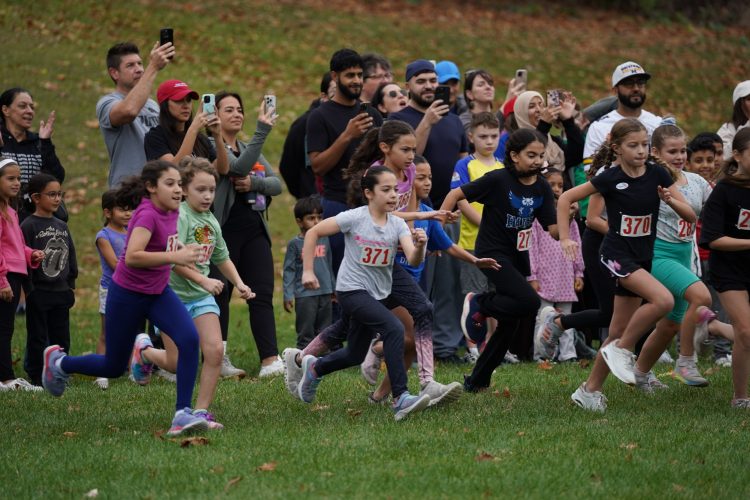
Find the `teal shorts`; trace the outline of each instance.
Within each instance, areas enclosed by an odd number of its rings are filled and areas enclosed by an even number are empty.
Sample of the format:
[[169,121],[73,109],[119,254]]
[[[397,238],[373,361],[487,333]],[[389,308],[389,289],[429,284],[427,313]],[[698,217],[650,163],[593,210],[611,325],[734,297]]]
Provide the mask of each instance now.
[[[211,294],[205,297],[189,303],[183,303],[192,319],[194,319],[205,314],[213,313],[218,316],[220,315],[220,311],[215,299]],[[160,335],[160,330],[154,326],[155,334]]]
[[688,307],[688,302],[683,298],[688,287],[700,280],[691,270],[691,262],[693,255],[692,242],[682,243],[676,243],[666,242],[657,238],[655,242],[651,274],[667,288],[673,294],[675,304],[673,309],[667,318],[677,323],[681,322]]

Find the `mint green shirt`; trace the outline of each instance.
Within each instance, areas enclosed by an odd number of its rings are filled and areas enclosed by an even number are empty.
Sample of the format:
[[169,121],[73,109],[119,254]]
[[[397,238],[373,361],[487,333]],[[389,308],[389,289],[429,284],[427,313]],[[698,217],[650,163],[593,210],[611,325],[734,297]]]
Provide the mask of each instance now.
[[[202,253],[195,265],[202,275],[207,276],[209,272],[209,264],[219,265],[229,259],[229,253],[225,242],[222,236],[220,226],[216,218],[211,211],[197,212],[190,207],[184,200],[180,205],[178,223],[178,238],[181,243],[186,244],[196,243],[200,245]],[[172,270],[170,277],[170,285],[183,303],[189,303],[206,297],[211,294],[196,283],[179,276]]]

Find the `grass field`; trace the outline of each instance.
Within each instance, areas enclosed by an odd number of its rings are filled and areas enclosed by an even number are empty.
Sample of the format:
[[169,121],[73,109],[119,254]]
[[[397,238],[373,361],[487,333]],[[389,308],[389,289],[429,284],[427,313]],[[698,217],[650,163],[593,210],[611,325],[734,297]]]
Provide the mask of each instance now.
[[[62,400],[31,393],[1,393],[0,484],[5,498],[80,498],[94,490],[103,498],[182,498],[323,496],[334,497],[505,497],[748,498],[748,414],[730,410],[731,381],[729,369],[711,371],[709,389],[690,389],[671,382],[670,393],[648,399],[612,380],[605,387],[611,409],[604,415],[585,413],[569,404],[569,396],[589,370],[574,363],[545,370],[530,364],[497,369],[492,390],[396,424],[389,409],[367,404],[366,385],[354,370],[325,379],[315,405],[306,406],[288,396],[280,379],[221,382],[214,410],[227,430],[207,436],[208,443],[185,447],[160,437],[170,421],[175,389],[159,379],[146,389],[120,379],[102,394],[88,379],[76,378]],[[179,56],[158,78],[182,78],[201,93],[226,88],[238,90],[250,104],[271,88],[278,95],[281,117],[264,152],[276,164],[287,129],[313,98],[331,53],[342,46],[384,53],[392,60],[399,81],[407,62],[418,57],[457,60],[462,70],[483,66],[496,76],[499,91],[517,67],[529,68],[530,88],[569,87],[585,105],[606,94],[612,68],[624,60],[635,59],[654,75],[649,85],[648,110],[675,114],[688,133],[715,129],[729,118],[732,87],[744,78],[750,46],[746,33],[734,28],[704,28],[560,6],[487,7],[426,1],[394,2],[301,1],[99,2],[93,0],[24,2],[11,0],[0,4],[4,70],[0,75],[2,89],[17,85],[29,88],[39,104],[37,120],[55,109],[58,117],[54,140],[68,174],[66,186],[81,271],[73,317],[73,352],[91,352],[100,327],[95,307],[99,265],[92,240],[100,224],[99,197],[106,184],[108,161],[93,112],[97,98],[112,88],[104,67],[105,50],[118,40],[133,39],[146,54],[162,26],[173,26]],[[234,306],[229,347],[236,364],[257,374],[257,353],[248,331],[245,311]],[[290,196],[282,195],[273,203],[270,218],[278,271],[284,242],[294,233]],[[293,317],[283,312],[279,296],[277,312],[280,347],[293,344]],[[21,375],[25,326],[19,318],[13,346],[17,375]],[[460,368],[438,365],[439,381],[461,380]],[[660,364],[656,371],[666,381],[669,367]],[[252,133],[251,111],[245,131]]]

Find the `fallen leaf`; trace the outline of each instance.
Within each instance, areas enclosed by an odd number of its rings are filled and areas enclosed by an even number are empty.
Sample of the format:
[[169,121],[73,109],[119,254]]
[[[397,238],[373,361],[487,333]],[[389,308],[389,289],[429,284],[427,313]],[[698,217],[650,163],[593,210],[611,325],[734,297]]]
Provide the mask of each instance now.
[[552,363],[548,360],[544,360],[537,365],[539,369],[544,370],[551,370],[553,367]]
[[620,447],[628,450],[632,450],[637,448],[638,447],[637,443],[631,443],[622,443],[620,446]]
[[86,120],[84,125],[88,128],[94,129],[98,129],[99,127],[99,121],[95,119],[90,119],[92,120]]
[[59,85],[56,83],[47,81],[49,82],[43,82],[43,88],[50,91],[55,91],[59,89]]
[[78,434],[75,432],[69,431],[65,431],[64,433],[63,431],[63,436],[68,437],[74,437]]
[[209,442],[208,438],[201,436],[195,436],[191,437],[185,438],[180,441],[180,446],[184,448],[191,446],[207,445]]
[[241,476],[237,476],[237,477],[230,479],[225,486],[224,490],[225,494],[231,488],[241,481],[244,478]]
[[510,392],[509,387],[505,386],[503,390],[502,395],[505,398],[509,398],[511,397],[511,393]]
[[362,410],[350,409],[349,407],[347,410],[348,415],[352,417],[356,417],[362,414]]
[[685,487],[681,485],[673,483],[673,487],[675,491],[680,492],[684,491]]
[[270,472],[275,470],[277,465],[277,462],[273,461],[272,462],[268,462],[261,465],[256,468],[257,471],[266,472]]
[[86,498],[96,498],[98,495],[99,494],[98,489],[95,488],[87,492],[84,496]]
[[217,465],[209,469],[210,472],[217,474],[223,474],[225,470],[223,466],[219,465]]
[[495,460],[495,456],[489,453],[485,452],[482,452],[475,456],[474,460],[478,462],[487,461],[491,461]]
[[711,375],[719,371],[720,371],[721,367],[717,366],[713,366],[715,367],[708,368],[708,369],[704,371],[704,375]]
[[327,410],[329,407],[329,405],[326,405],[316,404],[312,406],[311,410],[314,411],[320,411]]
[[524,431],[521,431],[517,432],[517,435],[520,436],[524,436],[525,434],[525,432]]
[[579,367],[584,369],[589,367],[591,360],[587,359],[580,359],[578,365],[579,363]]

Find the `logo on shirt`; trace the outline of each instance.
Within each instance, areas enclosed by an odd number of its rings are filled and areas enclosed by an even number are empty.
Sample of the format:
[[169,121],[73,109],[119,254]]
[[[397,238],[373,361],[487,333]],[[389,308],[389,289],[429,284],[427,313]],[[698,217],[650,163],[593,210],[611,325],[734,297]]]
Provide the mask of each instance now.
[[628,188],[629,186],[629,184],[625,182],[620,182],[622,183],[618,183],[615,187],[619,190],[624,190]]
[[194,238],[197,243],[202,244],[210,244],[215,240],[212,229],[209,225],[204,225],[202,226],[197,226],[194,231]]
[[530,197],[518,196],[509,190],[509,202],[512,208],[517,209],[517,217],[507,213],[506,228],[528,228],[533,222],[534,211],[542,205],[544,197]]

